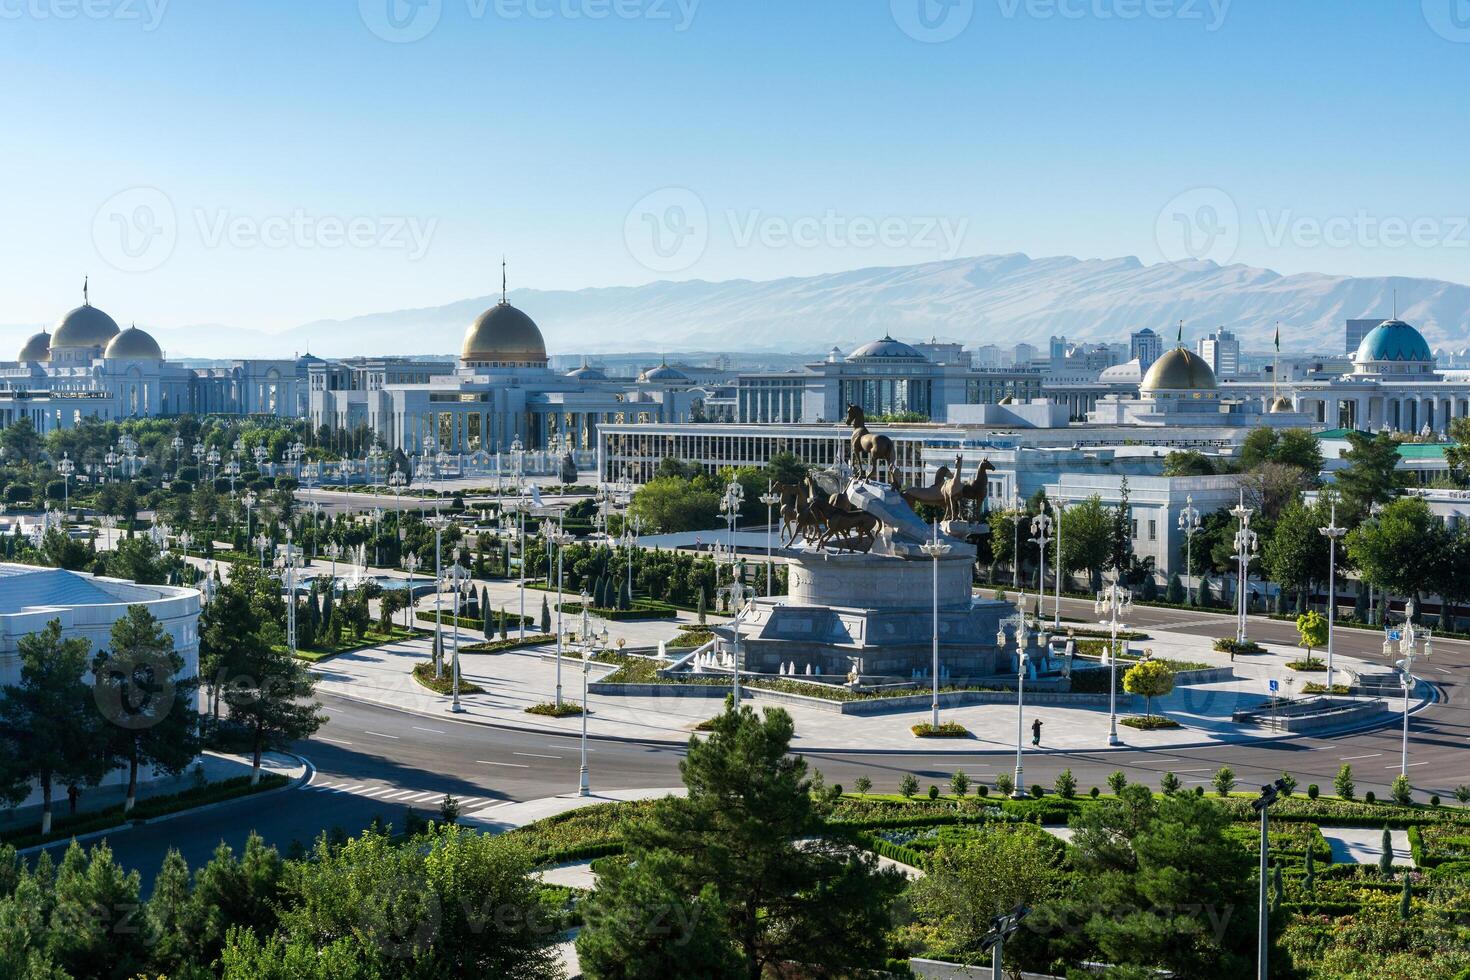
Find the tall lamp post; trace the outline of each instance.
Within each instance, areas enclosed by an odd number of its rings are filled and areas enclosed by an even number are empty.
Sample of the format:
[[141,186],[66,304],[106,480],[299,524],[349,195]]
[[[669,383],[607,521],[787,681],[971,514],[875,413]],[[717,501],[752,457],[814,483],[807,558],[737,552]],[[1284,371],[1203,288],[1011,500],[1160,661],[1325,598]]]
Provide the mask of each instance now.
[[1063,515],[1066,505],[1064,501],[1059,498],[1052,501],[1052,507],[1055,514],[1056,543],[1055,548],[1055,571],[1054,578],[1055,592],[1053,625],[1055,630],[1060,630],[1060,603],[1063,573],[1062,568],[1062,533]]
[[744,501],[744,491],[742,485],[736,480],[732,479],[726,488],[720,503],[720,509],[724,513],[727,526],[727,544],[731,563],[733,568],[735,554],[735,546],[733,537],[738,519],[740,509]]
[[1328,526],[1319,528],[1319,532],[1329,540],[1329,592],[1328,615],[1327,668],[1326,686],[1329,697],[1333,692],[1335,615],[1336,609],[1335,578],[1335,554],[1337,542],[1345,536],[1348,530],[1335,524],[1335,500],[1331,506],[1330,518]]
[[454,593],[452,618],[453,622],[452,641],[452,691],[451,712],[458,713],[465,711],[460,702],[460,665],[458,652],[461,574],[465,571],[460,563],[461,549],[457,547],[452,552],[451,576]]
[[1251,509],[1244,504],[1242,491],[1239,504],[1229,512],[1238,520],[1239,526],[1234,538],[1235,553],[1231,557],[1238,563],[1237,597],[1238,601],[1237,626],[1237,644],[1245,644],[1247,637],[1247,594],[1249,578],[1249,564],[1258,557],[1259,547],[1258,535],[1250,527]]
[[1017,904],[1010,912],[992,917],[990,924],[990,930],[983,939],[981,945],[981,952],[990,951],[992,956],[991,976],[993,980],[1003,980],[1003,943],[1017,932],[1023,919],[1029,914],[1030,908],[1022,904]]
[[741,688],[740,683],[742,644],[740,628],[742,623],[749,591],[745,585],[743,574],[737,569],[729,586],[720,591],[728,596],[730,605],[734,614],[730,622],[733,638],[733,675],[732,704],[737,710],[741,703]]
[[1050,534],[1052,520],[1043,509],[1031,520],[1031,532],[1033,536],[1029,541],[1038,546],[1038,583],[1037,618],[1039,623],[1041,615],[1041,606],[1044,594],[1045,549],[1051,539]]
[[634,553],[642,526],[641,516],[637,515],[629,516],[625,515],[624,522],[624,539],[627,546],[627,590],[630,602],[632,598],[634,589],[633,570]]
[[408,601],[405,607],[405,630],[411,630],[415,611],[414,582],[414,574],[420,564],[420,560],[417,554],[410,552],[404,559],[404,566],[408,573]]
[[1024,606],[1020,605],[1013,616],[1001,620],[997,635],[997,649],[1003,651],[1006,644],[1006,628],[1011,626],[1016,648],[1017,688],[1017,722],[1016,755],[1011,798],[1020,799],[1026,796],[1023,786],[1024,693],[1024,681],[1028,664],[1027,646],[1029,642]]
[[1019,548],[1019,538],[1020,528],[1027,518],[1026,512],[1022,506],[1018,492],[1013,489],[1009,507],[1010,519],[1013,524],[1013,548],[1011,553],[1013,570],[1013,589],[1020,591],[1020,570],[1021,558]]
[[450,524],[449,518],[437,513],[433,516],[425,519],[425,524],[435,531],[434,573],[435,581],[435,614],[434,647],[436,654],[434,658],[436,679],[442,679],[443,674],[442,649],[442,533]]
[[940,675],[939,648],[938,575],[940,559],[951,551],[951,545],[939,539],[937,521],[932,526],[931,540],[921,545],[922,552],[932,558],[932,702],[931,725],[936,731],[940,726],[939,704],[939,679]]
[[1108,656],[1110,680],[1109,695],[1109,728],[1108,745],[1113,746],[1121,745],[1117,730],[1116,703],[1117,679],[1118,641],[1119,628],[1124,627],[1123,618],[1131,608],[1132,594],[1130,590],[1121,587],[1115,571],[1113,584],[1098,593],[1094,610],[1100,615],[1107,615],[1102,621],[1110,627],[1111,638]]
[[1282,793],[1289,791],[1284,779],[1278,779],[1274,784],[1261,787],[1259,799],[1252,801],[1252,807],[1260,814],[1260,832],[1258,878],[1258,955],[1257,980],[1268,980],[1267,964],[1268,960],[1269,933],[1267,891],[1269,843],[1268,838],[1268,810],[1279,798]]
[[1186,535],[1186,580],[1189,584],[1189,603],[1192,607],[1197,601],[1197,590],[1193,573],[1192,554],[1192,539],[1202,526],[1200,511],[1192,505],[1192,495],[1186,497],[1186,503],[1178,515],[1178,527]]
[[[565,546],[574,539],[573,535],[547,520],[543,526],[544,538],[549,549],[554,549],[556,553],[557,591],[557,609],[556,680],[555,705],[560,710],[562,703],[563,612],[563,558]],[[584,613],[591,598],[584,598]]]
[[590,797],[590,777],[588,739],[589,691],[589,677],[592,653],[596,645],[606,646],[608,635],[606,625],[594,639],[590,625],[590,597],[584,588],[580,595],[582,611],[581,653],[582,665],[582,699],[579,778],[579,797]]
[[1399,659],[1393,662],[1399,672],[1403,698],[1402,724],[1401,775],[1407,777],[1410,698],[1417,679],[1413,674],[1414,662],[1421,655],[1427,658],[1432,655],[1432,630],[1414,623],[1415,606],[1411,598],[1406,605],[1405,620],[1401,630],[1392,630],[1385,627],[1384,655],[1393,656],[1396,640]]
[[774,480],[768,480],[768,488],[766,493],[760,496],[759,500],[767,506],[767,527],[766,595],[769,599],[773,594],[773,542],[774,520],[773,508],[782,498],[774,492]]
[[64,453],[62,460],[57,463],[56,470],[63,478],[64,486],[63,518],[69,510],[69,481],[75,470],[75,463],[71,461],[68,454]]

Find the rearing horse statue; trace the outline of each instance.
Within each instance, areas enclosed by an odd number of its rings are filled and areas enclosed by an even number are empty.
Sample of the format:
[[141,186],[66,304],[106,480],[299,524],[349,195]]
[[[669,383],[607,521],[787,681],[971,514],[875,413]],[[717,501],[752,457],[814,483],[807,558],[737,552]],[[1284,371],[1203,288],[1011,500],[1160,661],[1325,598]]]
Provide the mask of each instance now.
[[[876,479],[879,472],[879,462],[887,462],[891,467],[895,462],[894,444],[888,436],[870,432],[866,425],[865,415],[861,407],[855,404],[848,404],[845,422],[852,428],[850,444],[853,469],[864,479]],[[858,465],[865,460],[867,464],[866,468]]]

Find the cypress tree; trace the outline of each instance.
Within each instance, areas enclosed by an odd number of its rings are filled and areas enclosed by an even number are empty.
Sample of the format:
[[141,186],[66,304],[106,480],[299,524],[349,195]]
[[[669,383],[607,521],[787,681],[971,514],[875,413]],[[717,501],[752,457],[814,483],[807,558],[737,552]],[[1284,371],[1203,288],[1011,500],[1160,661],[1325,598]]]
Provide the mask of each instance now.
[[1400,898],[1399,909],[1399,916],[1401,920],[1406,921],[1410,918],[1412,894],[1411,887],[1411,883],[1409,874],[1405,873],[1403,877],[1403,886]]

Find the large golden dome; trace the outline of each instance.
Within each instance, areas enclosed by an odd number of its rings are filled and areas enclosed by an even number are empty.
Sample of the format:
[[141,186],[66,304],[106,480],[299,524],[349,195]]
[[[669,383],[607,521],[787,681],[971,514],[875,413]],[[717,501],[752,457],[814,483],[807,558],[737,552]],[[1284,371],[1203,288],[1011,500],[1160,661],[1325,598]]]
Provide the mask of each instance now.
[[517,367],[545,367],[548,360],[543,337],[535,322],[521,311],[503,300],[479,317],[467,330],[462,347],[461,360],[468,364]]
[[1182,347],[1178,347],[1165,353],[1152,364],[1140,385],[1140,391],[1175,390],[1216,390],[1217,384],[1213,370],[1204,359]]
[[110,340],[120,332],[118,325],[109,315],[98,308],[85,304],[69,312],[61,319],[54,331],[50,345],[51,349],[74,347],[105,347]]
[[109,359],[140,360],[163,360],[163,355],[160,347],[151,335],[133,326],[121,332],[108,343],[103,356]]
[[28,339],[20,351],[17,360],[23,362],[50,362],[50,336],[46,331],[41,331]]

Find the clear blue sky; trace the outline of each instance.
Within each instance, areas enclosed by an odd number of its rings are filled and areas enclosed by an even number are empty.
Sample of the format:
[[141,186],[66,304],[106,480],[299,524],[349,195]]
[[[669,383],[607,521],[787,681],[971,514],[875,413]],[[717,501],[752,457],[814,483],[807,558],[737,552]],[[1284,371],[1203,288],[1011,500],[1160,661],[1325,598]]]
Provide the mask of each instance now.
[[[51,321],[77,299],[82,274],[91,273],[96,303],[143,326],[217,323],[275,330],[313,319],[445,302],[498,289],[500,254],[509,253],[512,287],[572,288],[676,278],[765,278],[996,251],[1176,259],[1175,211],[1215,225],[1222,208],[1239,235],[1200,239],[1205,256],[1293,271],[1420,275],[1470,282],[1465,92],[1470,90],[1470,28],[1447,16],[1454,0],[1355,3],[1291,0],[1204,0],[972,0],[784,0],[701,0],[638,0],[420,0],[243,0],[0,0],[0,183],[0,325]],[[650,252],[648,221],[702,231]],[[390,1],[416,42],[384,40]],[[947,42],[916,41],[918,4]],[[1312,222],[1337,223],[1344,236],[1330,245],[1312,239]],[[1422,221],[1414,236],[1375,228],[1383,220]],[[887,242],[869,234],[886,220]],[[356,241],[337,242],[349,222]]]

